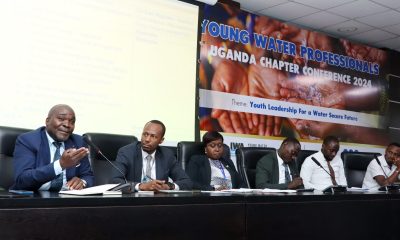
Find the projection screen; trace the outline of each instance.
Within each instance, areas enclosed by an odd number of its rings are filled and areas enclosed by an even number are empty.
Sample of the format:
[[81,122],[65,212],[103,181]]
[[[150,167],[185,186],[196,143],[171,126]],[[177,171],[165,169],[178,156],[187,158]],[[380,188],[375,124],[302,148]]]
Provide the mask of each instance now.
[[77,118],[75,133],[97,132],[134,135],[140,137],[143,126],[148,120],[159,119],[167,125],[166,142],[172,144],[182,140],[195,140],[196,61],[197,51],[199,6],[175,0],[117,1],[95,0],[84,1],[64,0],[41,0],[39,1],[0,1],[0,24],[2,31],[0,42],[0,79],[1,83],[0,106],[0,125],[33,129],[43,125],[50,107],[59,103],[65,103],[74,108]]

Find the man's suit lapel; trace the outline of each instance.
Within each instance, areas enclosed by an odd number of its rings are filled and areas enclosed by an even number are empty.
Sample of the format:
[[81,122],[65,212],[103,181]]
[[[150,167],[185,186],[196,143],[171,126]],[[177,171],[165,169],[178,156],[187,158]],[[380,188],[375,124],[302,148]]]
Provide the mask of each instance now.
[[134,167],[133,171],[134,175],[133,177],[134,181],[139,182],[141,182],[142,174],[142,170],[143,160],[141,148],[141,144],[139,141],[138,144],[137,143],[136,148],[134,154],[135,155],[134,157],[135,161],[133,163]]
[[155,154],[155,159],[156,175],[156,179],[168,181],[168,178],[166,179],[165,180],[166,176],[164,174],[164,169],[166,169],[166,167],[164,165],[167,163],[164,161],[162,161],[162,155],[160,151],[160,148],[158,147]]
[[[76,169],[76,167],[71,167],[66,169],[66,177],[67,181],[72,178],[72,177],[76,175],[75,173]],[[66,150],[72,148],[77,148],[77,146],[75,146],[73,141],[72,141],[71,138],[67,139],[64,143],[64,149]]]
[[50,151],[47,137],[45,128],[43,128],[40,133],[41,135],[41,139],[40,150],[41,158],[37,158],[39,159],[43,159],[44,164],[41,165],[46,165],[50,164],[51,159],[50,155]]
[[73,144],[75,143],[70,139],[72,138],[67,139],[64,143],[65,150],[66,150],[70,148],[79,148]]
[[272,169],[273,167],[272,176],[273,179],[272,179],[274,183],[279,183],[279,173],[278,160],[277,156],[278,152],[277,150],[273,155],[272,153],[273,160],[273,162]]

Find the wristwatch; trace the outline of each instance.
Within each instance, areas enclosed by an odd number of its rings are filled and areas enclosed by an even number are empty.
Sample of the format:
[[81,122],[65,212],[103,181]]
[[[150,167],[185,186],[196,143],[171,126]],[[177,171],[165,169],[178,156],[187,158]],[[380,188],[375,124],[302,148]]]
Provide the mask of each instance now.
[[169,186],[169,190],[174,190],[175,189],[175,185],[173,183],[169,182],[165,183]]

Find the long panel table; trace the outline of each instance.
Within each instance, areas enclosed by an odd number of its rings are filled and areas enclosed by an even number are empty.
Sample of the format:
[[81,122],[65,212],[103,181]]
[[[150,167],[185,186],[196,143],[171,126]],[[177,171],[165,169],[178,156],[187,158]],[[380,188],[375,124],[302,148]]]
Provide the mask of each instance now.
[[400,211],[400,194],[378,193],[348,193],[342,194],[329,195],[319,194],[310,194],[278,196],[250,196],[246,197],[246,217],[247,239],[324,239],[322,240],[339,239],[380,239],[384,240],[393,239],[400,239],[400,235],[397,230],[400,225],[399,217]]
[[398,239],[396,229],[399,225],[398,215],[400,208],[400,193],[349,193],[330,195],[320,193],[272,194],[216,194],[193,192],[193,193],[142,195],[136,193],[122,196],[78,196],[58,195],[57,193],[41,192],[32,197],[18,198],[0,197],[0,239],[196,239],[353,239]]

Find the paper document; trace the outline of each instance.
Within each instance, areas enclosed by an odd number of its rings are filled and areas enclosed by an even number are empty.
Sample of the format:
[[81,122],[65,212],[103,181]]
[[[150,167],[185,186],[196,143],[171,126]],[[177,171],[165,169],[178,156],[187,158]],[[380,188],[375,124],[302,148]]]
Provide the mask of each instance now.
[[122,195],[122,192],[118,190],[116,191],[105,191],[101,193],[104,195]]
[[286,190],[274,189],[264,188],[266,189],[262,189],[261,192],[264,193],[296,193],[296,190],[288,190],[290,189]]
[[214,191],[208,190],[210,191],[206,190],[202,190],[201,193],[205,193],[218,194],[230,194],[230,192],[218,191]]
[[166,193],[191,193],[194,191],[188,190],[160,190],[157,192]]
[[370,190],[366,188],[353,187],[349,187],[351,188],[347,188],[347,191],[356,192],[365,192]]
[[[120,184],[105,184],[103,185],[95,186],[93,187],[85,188],[81,190],[66,190],[58,192],[61,194],[78,195],[92,195],[101,194],[106,193],[104,194],[110,195],[110,191],[107,191],[115,187]],[[112,191],[117,193],[115,194],[121,194],[121,192],[119,191]]]
[[136,193],[140,194],[145,195],[154,195],[154,191],[145,191],[140,190]]
[[254,191],[254,189],[245,188],[241,188],[239,189],[233,189],[221,190],[222,192],[237,193],[253,193]]

